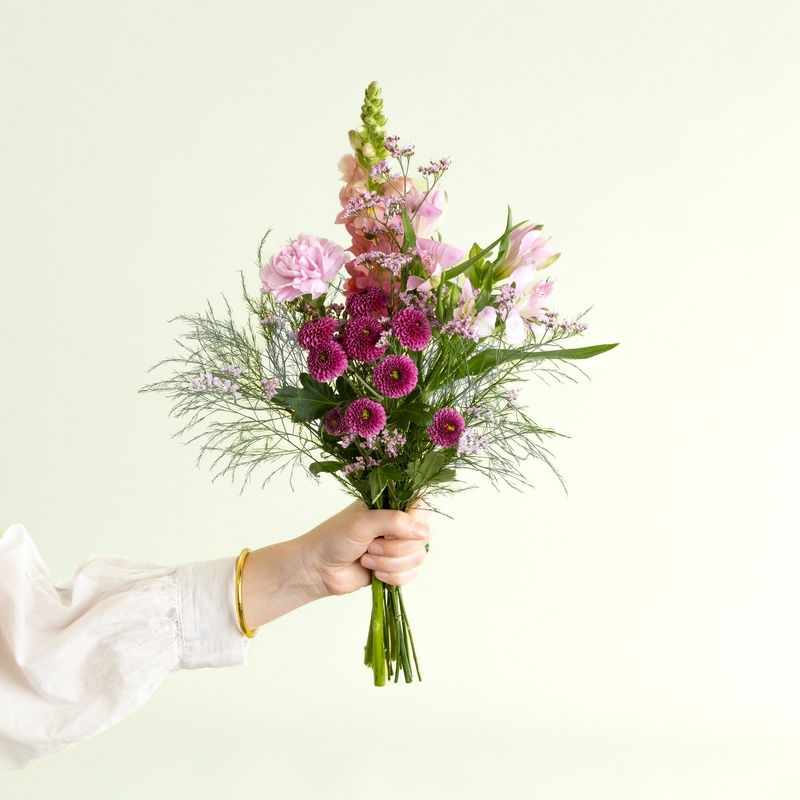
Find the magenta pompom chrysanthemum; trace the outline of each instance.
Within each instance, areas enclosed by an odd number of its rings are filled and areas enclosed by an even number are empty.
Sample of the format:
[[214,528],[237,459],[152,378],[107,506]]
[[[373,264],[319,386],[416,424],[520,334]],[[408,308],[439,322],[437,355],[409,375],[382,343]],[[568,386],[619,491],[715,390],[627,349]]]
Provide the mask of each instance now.
[[385,332],[383,327],[379,321],[372,317],[362,316],[354,319],[347,323],[342,338],[342,344],[349,359],[365,362],[370,362],[378,359],[384,354],[386,346],[380,347],[377,344],[381,336]]
[[349,294],[346,299],[346,308],[348,313],[351,317],[372,316],[376,314],[385,315],[387,312],[387,304],[386,297],[381,289],[375,285]]
[[320,346],[324,343],[332,340],[339,328],[339,323],[330,317],[320,317],[320,318],[304,323],[298,331],[298,344],[304,349],[308,350]]
[[403,346],[415,351],[421,351],[426,347],[432,337],[430,324],[425,314],[417,309],[406,308],[397,312],[392,321],[392,328],[395,335]]
[[342,375],[346,370],[348,362],[345,352],[339,344],[331,340],[309,350],[308,359],[308,368],[310,373],[317,381],[326,382]]
[[352,402],[348,407],[345,414],[345,421],[350,431],[362,437],[377,435],[386,425],[386,412],[380,404],[367,398],[359,398]]
[[344,416],[339,408],[335,408],[326,413],[324,420],[324,426],[327,433],[333,436],[341,436],[347,433],[349,430]]
[[462,416],[458,412],[451,408],[443,408],[434,413],[433,420],[433,425],[427,429],[430,439],[437,445],[443,447],[456,447],[465,428],[465,422]]
[[398,398],[406,395],[416,387],[418,379],[418,370],[412,359],[405,355],[389,355],[376,366],[373,373],[373,384],[380,393],[391,398]]

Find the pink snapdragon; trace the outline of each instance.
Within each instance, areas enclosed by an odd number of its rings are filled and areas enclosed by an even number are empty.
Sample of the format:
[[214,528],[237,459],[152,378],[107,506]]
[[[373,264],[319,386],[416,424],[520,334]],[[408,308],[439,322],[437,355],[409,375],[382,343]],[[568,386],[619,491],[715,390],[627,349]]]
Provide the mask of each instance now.
[[349,255],[340,247],[332,241],[307,234],[302,234],[289,244],[278,249],[259,273],[262,283],[262,292],[274,294],[277,300],[281,302],[291,301],[307,293],[315,299],[327,293],[329,283],[350,259]]

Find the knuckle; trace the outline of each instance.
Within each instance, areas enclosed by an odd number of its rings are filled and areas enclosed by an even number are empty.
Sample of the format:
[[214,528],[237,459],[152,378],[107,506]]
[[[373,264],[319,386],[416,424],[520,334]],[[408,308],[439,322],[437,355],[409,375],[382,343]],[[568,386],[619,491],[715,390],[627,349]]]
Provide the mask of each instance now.
[[389,519],[389,524],[393,532],[403,532],[407,526],[406,523],[406,516],[403,511],[393,510]]

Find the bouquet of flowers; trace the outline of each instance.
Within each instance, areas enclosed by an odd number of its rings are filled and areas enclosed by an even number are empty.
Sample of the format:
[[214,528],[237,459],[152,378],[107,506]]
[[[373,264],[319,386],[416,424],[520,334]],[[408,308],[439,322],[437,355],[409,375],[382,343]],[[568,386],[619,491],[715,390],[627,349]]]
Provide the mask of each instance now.
[[[250,319],[244,327],[235,322],[229,305],[221,317],[209,306],[204,313],[179,317],[187,326],[179,356],[160,363],[172,365],[173,375],[144,389],[166,393],[174,402],[172,413],[187,420],[182,432],[201,444],[201,454],[211,454],[217,474],[243,474],[247,483],[255,467],[271,464],[263,483],[278,472],[299,467],[316,477],[328,474],[369,507],[407,510],[422,500],[459,489],[458,478],[470,469],[518,487],[526,483],[518,463],[531,456],[552,465],[544,440],[558,434],[533,422],[518,400],[518,386],[528,370],[542,377],[569,378],[565,365],[608,351],[615,344],[566,348],[563,343],[586,330],[581,318],[564,319],[549,305],[555,282],[542,274],[559,258],[538,224],[512,223],[510,209],[504,231],[486,247],[474,243],[468,253],[444,241],[438,230],[448,201],[440,183],[451,162],[447,156],[410,170],[415,147],[386,132],[379,86],[372,82],[366,92],[359,129],[350,132],[351,151],[339,161],[344,182],[337,219],[351,239],[347,250],[324,238],[303,234],[263,259],[265,236],[257,250],[261,292],[252,294],[242,282]],[[379,686],[392,677],[410,682],[419,668],[401,590],[372,577],[372,614],[364,658]]]

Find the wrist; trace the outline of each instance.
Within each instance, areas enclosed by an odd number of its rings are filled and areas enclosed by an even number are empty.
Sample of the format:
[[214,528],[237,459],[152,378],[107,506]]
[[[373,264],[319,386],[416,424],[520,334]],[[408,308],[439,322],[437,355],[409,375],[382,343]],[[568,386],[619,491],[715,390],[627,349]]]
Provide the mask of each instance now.
[[246,559],[242,579],[242,594],[245,618],[250,628],[256,628],[310,602],[328,594],[323,582],[312,565],[308,550],[303,537],[253,551]]

